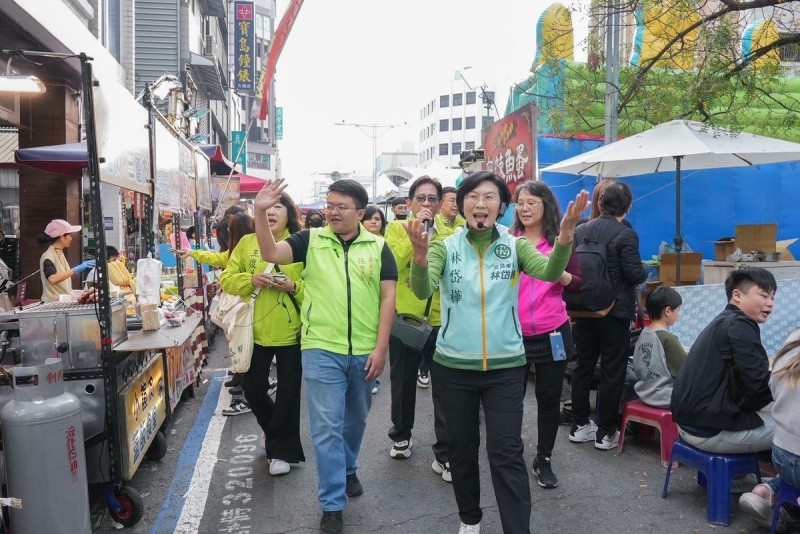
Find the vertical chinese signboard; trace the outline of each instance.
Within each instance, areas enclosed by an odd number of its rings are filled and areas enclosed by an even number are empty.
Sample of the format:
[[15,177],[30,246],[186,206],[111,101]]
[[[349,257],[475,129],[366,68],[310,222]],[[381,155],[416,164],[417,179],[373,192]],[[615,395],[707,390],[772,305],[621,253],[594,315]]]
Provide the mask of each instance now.
[[275,140],[283,140],[283,107],[276,107],[275,116]]
[[485,169],[494,173],[504,180],[513,194],[517,186],[536,177],[536,108],[533,104],[522,108],[504,117],[482,130],[482,142],[485,154]]
[[254,5],[253,1],[234,1],[235,22],[234,27],[234,66],[235,72],[234,85],[237,90],[250,92],[254,91],[256,83],[255,78],[255,44]]
[[232,149],[231,151],[234,158],[234,163],[242,166],[242,172],[247,173],[247,163],[248,159],[247,150],[247,132],[243,130],[231,130]]

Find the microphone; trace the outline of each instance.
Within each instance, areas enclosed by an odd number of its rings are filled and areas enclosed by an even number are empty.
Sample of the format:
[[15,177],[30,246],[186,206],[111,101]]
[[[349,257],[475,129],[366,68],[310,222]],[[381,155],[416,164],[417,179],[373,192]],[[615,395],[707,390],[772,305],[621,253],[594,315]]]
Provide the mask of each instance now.
[[423,224],[424,224],[424,232],[427,233],[428,233],[429,225],[429,221],[427,220],[425,220]]
[[485,229],[486,227],[484,223],[482,222],[478,222],[477,225],[478,229]]

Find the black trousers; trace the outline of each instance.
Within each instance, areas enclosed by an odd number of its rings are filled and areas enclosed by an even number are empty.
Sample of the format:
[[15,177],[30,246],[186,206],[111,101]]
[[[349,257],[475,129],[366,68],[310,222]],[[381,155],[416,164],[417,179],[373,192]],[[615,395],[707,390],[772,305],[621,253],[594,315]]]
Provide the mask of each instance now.
[[[300,399],[302,376],[302,365],[300,345],[273,347],[267,347],[255,344],[250,368],[244,375],[242,385],[245,396],[261,428],[267,436],[267,456],[271,459],[278,459],[293,463],[305,461],[300,435]],[[277,360],[277,372],[278,386],[274,403],[268,394],[270,367],[274,356]]]
[[590,389],[593,375],[599,358],[601,363],[601,373],[598,394],[597,425],[600,431],[608,435],[612,434],[617,430],[619,423],[619,405],[624,386],[630,343],[630,320],[607,316],[602,318],[580,318],[576,320],[574,336],[576,345],[578,364],[573,376],[572,385],[572,396],[574,420],[576,424],[583,425],[589,423],[590,409]]
[[[389,350],[391,390],[391,416],[392,426],[387,434],[395,442],[410,440],[414,424],[417,388],[416,386],[417,374],[421,361],[432,358],[435,347],[435,342],[439,327],[434,327],[431,336],[431,340],[422,353],[409,349],[396,338],[391,336]],[[434,413],[434,429],[436,440],[432,447],[436,459],[441,463],[449,462],[448,451],[448,434],[441,406],[441,401],[434,387],[432,394]],[[432,382],[436,380],[434,373],[430,373]]]
[[537,428],[538,432],[537,455],[551,457],[559,426],[560,418],[560,406],[567,363],[574,355],[574,347],[571,327],[568,320],[556,330],[561,333],[567,358],[559,361],[553,360],[552,347],[549,334],[545,334],[523,338],[527,362],[524,385],[526,391],[530,372],[530,366],[534,365],[536,377],[535,390],[535,395],[537,402]]
[[449,448],[453,487],[461,521],[466,524],[478,524],[482,518],[480,503],[480,480],[478,454],[480,444],[479,411],[482,402],[485,419],[486,446],[493,486],[500,515],[503,532],[507,534],[528,534],[530,530],[531,501],[529,480],[523,456],[524,446],[521,436],[523,410],[525,366],[484,372],[449,368],[434,361],[432,365],[434,393],[438,388],[450,437]]

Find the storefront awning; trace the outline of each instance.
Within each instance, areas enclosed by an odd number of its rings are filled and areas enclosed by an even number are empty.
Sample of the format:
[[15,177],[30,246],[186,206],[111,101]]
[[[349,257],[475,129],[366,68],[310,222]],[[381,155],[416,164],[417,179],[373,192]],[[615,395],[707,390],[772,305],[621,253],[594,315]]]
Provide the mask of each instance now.
[[226,100],[225,83],[216,62],[210,59],[192,52],[190,55],[190,66],[192,70],[192,76],[196,84],[203,90],[210,100]]
[[14,159],[17,164],[24,165],[43,171],[74,177],[81,177],[83,169],[88,168],[88,160],[86,142],[59,145],[45,146],[14,150]]
[[240,178],[240,193],[244,194],[248,193],[253,194],[258,193],[264,186],[266,179],[260,178],[255,176],[240,173],[233,176]]
[[236,167],[233,163],[225,157],[219,145],[214,145],[207,144],[203,145],[196,145],[210,160],[210,169],[212,174],[217,175],[225,175],[230,174],[232,168]]

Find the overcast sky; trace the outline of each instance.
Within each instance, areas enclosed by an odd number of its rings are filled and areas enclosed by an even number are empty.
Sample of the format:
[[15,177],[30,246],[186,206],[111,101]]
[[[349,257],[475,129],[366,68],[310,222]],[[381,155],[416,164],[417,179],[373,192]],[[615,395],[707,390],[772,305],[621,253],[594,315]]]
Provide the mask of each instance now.
[[[336,171],[372,173],[372,141],[355,127],[335,126],[335,122],[394,124],[408,123],[408,127],[394,129],[378,140],[377,152],[398,150],[401,142],[418,140],[419,111],[426,102],[438,95],[438,88],[453,78],[455,71],[470,66],[463,74],[472,86],[487,83],[496,93],[497,108],[504,113],[510,84],[526,79],[535,54],[536,24],[540,13],[554,2],[546,0],[306,0],[278,63],[276,73],[276,93],[278,105],[284,107],[284,138],[279,143],[283,177],[288,179],[291,194],[299,201],[309,198],[311,182],[326,178],[313,173]],[[289,0],[278,0],[277,26]],[[573,16],[573,22],[578,30],[578,17]]]

